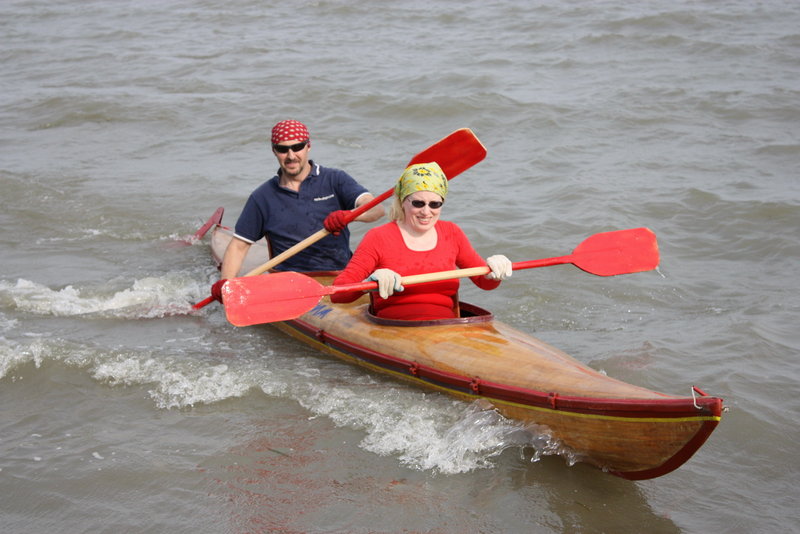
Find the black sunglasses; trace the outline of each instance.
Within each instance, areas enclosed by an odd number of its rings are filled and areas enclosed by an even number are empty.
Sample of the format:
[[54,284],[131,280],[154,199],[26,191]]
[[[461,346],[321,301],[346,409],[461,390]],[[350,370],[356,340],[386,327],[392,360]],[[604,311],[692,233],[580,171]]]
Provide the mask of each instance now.
[[[433,210],[441,208],[443,204],[443,201],[431,201],[427,203],[427,205]],[[418,200],[411,200],[410,203],[415,208],[422,208],[426,206],[426,201]]]
[[292,145],[285,145],[273,144],[272,146],[275,151],[282,154],[286,154],[291,150],[294,152],[298,152],[302,150],[307,146],[308,140]]

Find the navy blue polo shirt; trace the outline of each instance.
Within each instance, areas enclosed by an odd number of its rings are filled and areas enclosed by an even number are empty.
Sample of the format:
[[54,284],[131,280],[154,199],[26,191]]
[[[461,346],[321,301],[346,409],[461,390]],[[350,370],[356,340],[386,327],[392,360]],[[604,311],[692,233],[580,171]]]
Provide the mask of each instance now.
[[[278,175],[263,183],[249,197],[235,227],[235,235],[242,240],[253,243],[265,235],[269,240],[273,257],[322,229],[325,217],[334,210],[353,209],[357,198],[368,191],[343,170],[319,166],[310,161],[312,168],[309,175],[301,184],[298,192],[280,186]],[[352,255],[349,245],[350,232],[346,227],[339,236],[329,235],[276,266],[276,270],[307,272],[318,271],[339,270],[344,268]]]

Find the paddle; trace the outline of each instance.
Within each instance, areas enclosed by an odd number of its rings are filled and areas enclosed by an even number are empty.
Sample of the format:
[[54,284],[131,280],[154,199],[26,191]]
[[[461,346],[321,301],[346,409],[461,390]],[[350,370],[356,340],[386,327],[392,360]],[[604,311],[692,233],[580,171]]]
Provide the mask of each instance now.
[[[312,309],[322,297],[339,292],[363,291],[377,289],[377,282],[365,282],[336,286],[324,286],[311,277],[295,272],[281,272],[259,277],[230,279],[223,287],[223,300],[229,322],[237,327],[293,319]],[[570,263],[589,273],[601,276],[610,276],[651,270],[658,266],[659,260],[658,248],[655,234],[646,227],[595,234],[584,240],[571,255],[513,263],[512,270],[518,270]],[[402,285],[406,285],[482,275],[491,272],[487,266],[407,276],[402,278]]]
[[[448,180],[452,180],[456,176],[483,160],[487,153],[486,149],[472,131],[468,128],[462,128],[450,134],[416,155],[410,161],[407,166],[415,164],[435,162],[439,164]],[[260,274],[270,269],[315,243],[329,234],[327,230],[323,228],[256,268],[243,275],[248,277]],[[381,195],[351,211],[347,218],[348,224],[367,211],[390,197],[394,191],[393,187]],[[209,297],[193,305],[193,309],[199,309],[213,301],[214,297]]]

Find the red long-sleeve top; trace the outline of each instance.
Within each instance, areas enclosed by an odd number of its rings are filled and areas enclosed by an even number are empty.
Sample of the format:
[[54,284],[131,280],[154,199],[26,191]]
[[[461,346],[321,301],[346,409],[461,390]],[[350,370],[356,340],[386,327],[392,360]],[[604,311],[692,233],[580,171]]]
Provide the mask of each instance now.
[[[334,286],[361,282],[377,269],[388,268],[403,276],[484,266],[486,262],[473,248],[463,231],[455,223],[440,220],[436,222],[437,242],[435,248],[427,251],[415,251],[407,248],[397,224],[392,222],[374,228],[367,232],[347,266],[334,281]],[[424,320],[454,317],[459,282],[458,278],[441,281],[410,285],[386,299],[381,298],[376,292],[371,293],[374,314],[380,317],[410,320]],[[501,281],[489,280],[483,274],[470,278],[478,287],[487,290],[495,289]],[[333,293],[330,298],[334,302],[351,302],[361,296],[362,291]]]

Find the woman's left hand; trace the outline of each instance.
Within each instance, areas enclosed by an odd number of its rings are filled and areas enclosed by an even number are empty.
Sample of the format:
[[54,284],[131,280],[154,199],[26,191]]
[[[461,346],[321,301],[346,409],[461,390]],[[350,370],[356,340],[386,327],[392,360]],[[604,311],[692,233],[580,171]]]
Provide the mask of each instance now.
[[486,259],[488,267],[492,270],[486,276],[487,278],[493,280],[504,280],[508,278],[512,275],[512,263],[505,255],[494,255]]

